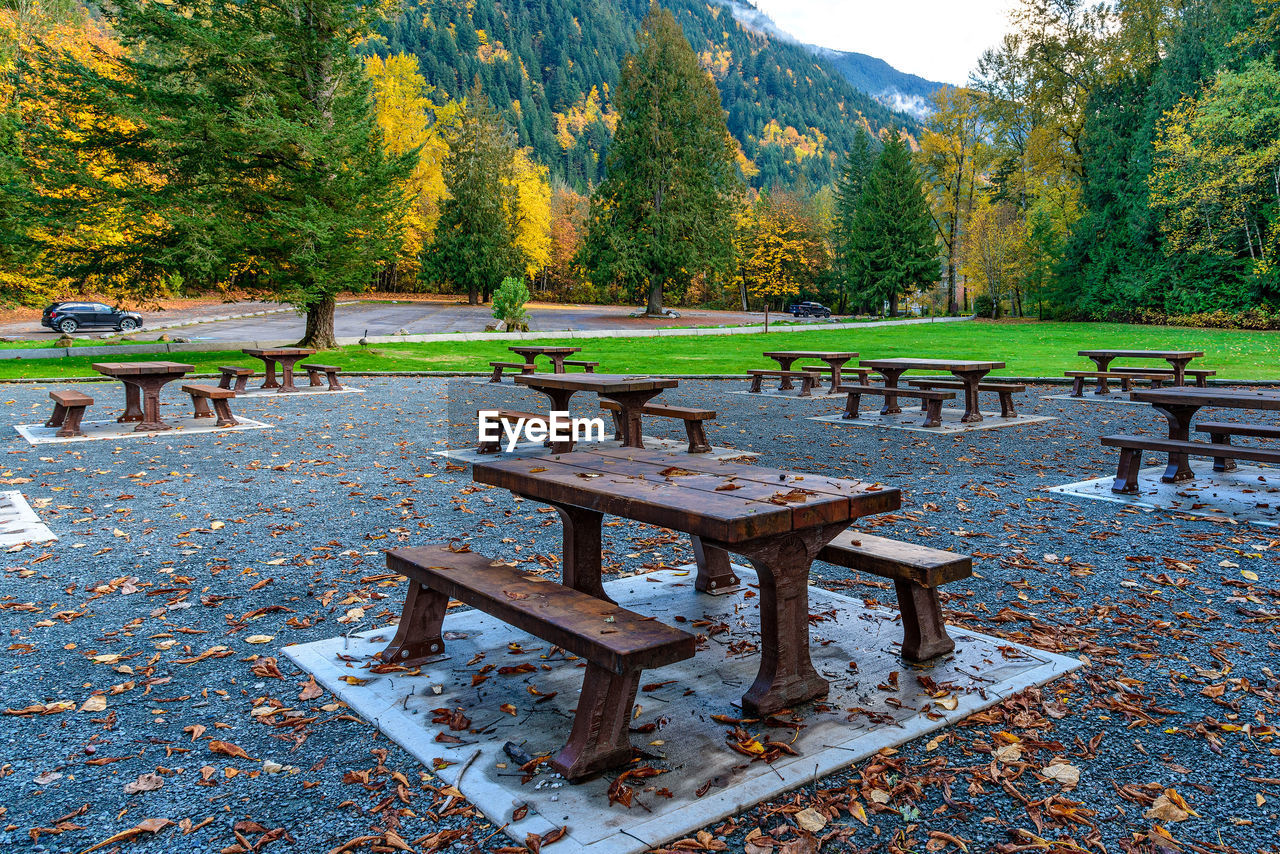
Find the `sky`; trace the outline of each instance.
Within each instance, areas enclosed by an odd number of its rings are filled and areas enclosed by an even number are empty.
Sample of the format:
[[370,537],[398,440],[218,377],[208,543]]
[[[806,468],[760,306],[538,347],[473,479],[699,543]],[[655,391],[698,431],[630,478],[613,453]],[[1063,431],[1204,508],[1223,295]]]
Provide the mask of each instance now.
[[987,48],[996,46],[1008,28],[1007,12],[1015,5],[1014,0],[839,0],[754,0],[755,5],[775,20],[779,27],[805,42],[829,48],[863,53],[885,60],[898,69],[932,80],[957,84],[965,83],[980,54]]

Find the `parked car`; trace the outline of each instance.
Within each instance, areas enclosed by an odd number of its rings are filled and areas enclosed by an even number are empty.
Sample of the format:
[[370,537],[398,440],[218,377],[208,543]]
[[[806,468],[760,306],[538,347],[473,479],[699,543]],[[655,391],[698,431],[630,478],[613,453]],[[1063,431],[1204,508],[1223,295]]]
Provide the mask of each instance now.
[[134,331],[143,325],[142,316],[135,312],[118,310],[101,303],[91,302],[59,302],[45,308],[42,315],[41,325],[47,328],[69,334],[81,329],[98,328],[104,327],[126,332]]
[[812,316],[829,318],[831,315],[831,310],[819,303],[808,301],[787,306],[787,311],[796,317]]

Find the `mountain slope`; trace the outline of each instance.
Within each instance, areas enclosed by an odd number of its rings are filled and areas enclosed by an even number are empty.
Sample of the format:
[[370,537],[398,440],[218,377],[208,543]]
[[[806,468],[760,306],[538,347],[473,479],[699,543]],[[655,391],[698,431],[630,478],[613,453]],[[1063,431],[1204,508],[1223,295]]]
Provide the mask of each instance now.
[[[463,97],[476,81],[519,132],[520,140],[558,177],[582,188],[599,182],[615,120],[610,95],[650,2],[645,0],[407,0],[401,15],[364,48],[384,55],[401,51],[418,56],[424,78],[451,98]],[[757,171],[756,186],[824,184],[833,179],[858,123],[863,122],[874,132],[889,125],[915,129],[914,119],[890,109],[849,84],[829,58],[814,55],[805,46],[743,26],[726,7],[697,0],[669,0],[665,5],[673,12],[702,63],[717,81],[730,130]]]
[[929,99],[937,90],[948,85],[898,70],[885,61],[868,55],[805,44],[779,27],[768,15],[745,0],[714,0],[729,9],[741,26],[781,42],[800,45],[819,58],[829,61],[852,87],[871,96],[891,109],[904,112],[922,119],[930,112]]
[[900,71],[883,60],[863,54],[810,46],[814,54],[828,59],[853,87],[869,94],[890,108],[907,113],[923,120],[931,111],[929,100],[938,89],[947,88],[948,84],[928,80],[913,74]]

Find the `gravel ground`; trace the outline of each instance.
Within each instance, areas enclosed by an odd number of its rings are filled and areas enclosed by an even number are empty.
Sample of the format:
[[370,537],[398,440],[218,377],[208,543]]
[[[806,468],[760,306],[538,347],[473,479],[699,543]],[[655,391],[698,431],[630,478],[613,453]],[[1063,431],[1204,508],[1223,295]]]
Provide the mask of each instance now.
[[[535,505],[471,483],[469,471],[432,454],[481,401],[543,406],[540,396],[458,380],[360,379],[365,395],[240,400],[235,409],[280,428],[231,434],[30,447],[15,434],[8,440],[0,481],[24,492],[61,540],[9,553],[0,582],[0,625],[8,636],[0,679],[0,843],[30,851],[124,850],[134,852],[296,850],[496,851],[510,842],[413,759],[304,678],[277,649],[387,623],[397,615],[404,585],[382,578],[381,548],[463,536],[482,553],[529,561],[559,551],[560,528]],[[682,850],[780,851],[1057,851],[1280,851],[1280,745],[1274,733],[1280,592],[1273,555],[1280,533],[1043,494],[1039,488],[1110,473],[1115,458],[1096,443],[1100,433],[1163,426],[1160,417],[1142,408],[1042,400],[1036,388],[1020,408],[1062,417],[1049,423],[945,437],[806,421],[837,408],[836,402],[759,399],[724,393],[743,384],[686,381],[663,400],[715,405],[714,443],[759,451],[762,464],[883,481],[904,488],[904,510],[868,521],[877,533],[973,552],[977,576],[944,593],[951,622],[1088,660],[1079,673],[1017,696],[946,731],[857,764],[846,773],[748,811],[681,844]],[[687,540],[629,522],[605,528],[608,568],[631,571],[688,560]],[[48,389],[10,385],[3,392],[9,423],[44,421]],[[893,591],[881,582],[818,564],[815,581],[889,604]],[[825,814],[826,827],[810,836],[793,814],[808,806]],[[1073,772],[1039,773],[1055,759],[1080,773]],[[119,404],[98,392],[99,410]],[[680,436],[655,423],[649,434]]]

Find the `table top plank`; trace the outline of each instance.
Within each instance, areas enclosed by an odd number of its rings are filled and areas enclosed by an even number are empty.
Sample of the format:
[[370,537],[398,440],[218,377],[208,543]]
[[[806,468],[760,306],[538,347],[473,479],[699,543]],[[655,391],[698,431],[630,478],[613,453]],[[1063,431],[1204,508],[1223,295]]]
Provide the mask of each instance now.
[[[473,476],[476,482],[497,486],[536,500],[565,503],[617,516],[686,532],[722,542],[732,542],[783,533],[793,529],[792,508],[734,497],[731,493],[711,493],[689,490],[674,482],[658,483],[604,470],[590,470],[588,462],[570,460],[567,464],[552,457],[514,459],[473,465]],[[686,507],[690,495],[698,499],[696,512]],[[595,458],[601,469],[603,461]]]
[[533,373],[514,376],[515,383],[537,389],[546,388],[596,392],[602,394],[619,393],[671,388],[678,386],[678,380],[671,378],[661,378],[644,375],[629,375],[588,373],[560,374]]
[[96,363],[92,365],[93,369],[105,375],[114,377],[125,376],[184,374],[195,370],[194,365],[165,361],[140,361],[136,362],[112,362]]
[[959,371],[995,370],[1004,368],[1007,363],[999,361],[963,360],[922,358],[899,357],[895,358],[860,360],[859,366],[875,369],[882,368],[900,368],[907,369]]
[[[574,460],[567,463],[587,473],[610,472],[609,477],[616,475],[664,486],[673,485],[685,489],[708,493],[713,497],[728,497],[742,501],[759,501],[790,509],[792,527],[798,529],[847,520],[849,515],[848,501],[832,501],[830,493],[820,493],[793,485],[744,480],[729,476],[693,472],[674,464],[663,467],[633,460],[606,457],[595,461]],[[700,508],[703,496],[691,498],[690,504]]]
[[1204,352],[1196,350],[1148,350],[1108,349],[1104,348],[1077,351],[1079,356],[1089,358],[1097,357],[1108,358],[1163,359],[1204,358]]
[[1131,400],[1158,405],[1189,405],[1230,409],[1280,411],[1280,392],[1268,390],[1185,387],[1135,390],[1131,392]]
[[266,357],[270,358],[296,356],[307,356],[316,354],[318,351],[311,348],[244,348],[241,352],[246,355],[259,358]]
[[763,353],[763,357],[770,358],[782,357],[802,359],[806,358],[823,359],[843,359],[847,360],[857,358],[859,353],[850,351],[826,351],[804,350],[786,350],[782,351],[770,351]]
[[[474,464],[475,481],[501,487],[534,499],[565,503],[670,528],[728,544],[896,510],[900,505],[900,492],[896,489],[840,479],[717,461],[704,461],[692,455],[623,448]],[[727,484],[739,487],[725,490],[716,488]]]
[[526,353],[549,355],[565,355],[580,352],[583,348],[574,346],[512,345],[507,349],[522,355]]
[[681,469],[742,482],[753,482],[784,490],[803,489],[826,495],[841,496],[852,501],[862,502],[868,495],[891,493],[900,497],[898,489],[877,484],[810,473],[797,472],[729,460],[707,458],[702,455],[681,455],[675,458],[667,452],[625,447],[595,448],[583,451],[598,456],[642,462],[652,466],[663,467],[673,465]]

